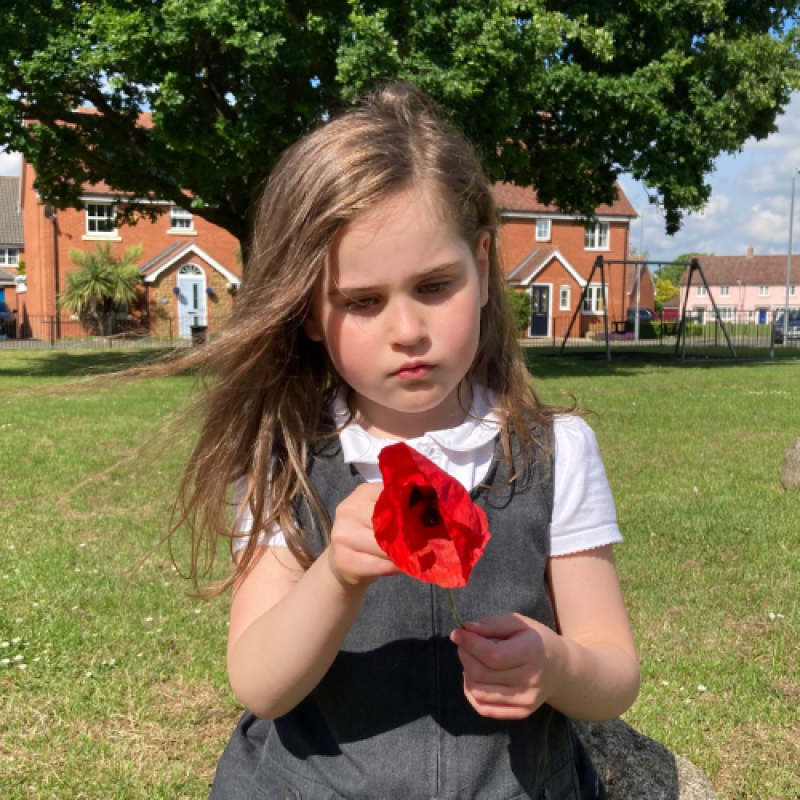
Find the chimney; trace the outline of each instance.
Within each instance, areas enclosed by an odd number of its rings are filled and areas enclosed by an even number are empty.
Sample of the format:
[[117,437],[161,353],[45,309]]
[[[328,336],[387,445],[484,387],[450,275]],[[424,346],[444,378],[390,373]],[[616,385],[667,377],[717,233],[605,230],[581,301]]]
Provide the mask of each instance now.
[[754,255],[754,249],[752,245],[747,247],[747,258],[752,258]]

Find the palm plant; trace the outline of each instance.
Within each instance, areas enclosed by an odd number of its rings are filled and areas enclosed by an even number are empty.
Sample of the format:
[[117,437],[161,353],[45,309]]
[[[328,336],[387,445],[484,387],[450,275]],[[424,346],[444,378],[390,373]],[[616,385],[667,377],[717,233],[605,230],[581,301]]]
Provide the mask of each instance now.
[[142,245],[127,248],[121,256],[113,253],[109,243],[98,244],[94,250],[87,252],[76,249],[70,249],[69,259],[80,268],[67,274],[65,290],[58,295],[58,308],[77,315],[85,325],[96,323],[102,336],[110,329],[117,304],[131,305],[136,299],[136,288],[142,282],[136,262],[142,255]]

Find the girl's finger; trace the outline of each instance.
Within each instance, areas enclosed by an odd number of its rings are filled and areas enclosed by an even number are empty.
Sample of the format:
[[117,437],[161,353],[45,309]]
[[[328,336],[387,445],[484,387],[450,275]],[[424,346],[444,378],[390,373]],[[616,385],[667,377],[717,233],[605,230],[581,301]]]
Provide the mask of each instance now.
[[529,659],[525,654],[524,643],[519,642],[516,638],[497,642],[466,630],[456,629],[451,635],[451,639],[457,646],[476,658],[489,668],[495,670],[502,670],[513,669],[525,665]]
[[531,704],[534,699],[534,692],[524,693],[513,687],[498,685],[489,685],[478,683],[466,682],[466,687],[473,698],[478,702],[484,705],[505,706],[512,706],[525,708],[531,711]]
[[472,707],[482,716],[495,719],[514,720],[521,720],[530,715],[527,709],[509,705],[496,705],[483,703],[473,697],[465,686],[465,696]]
[[465,628],[486,638],[499,639],[508,639],[535,626],[535,622],[519,614],[514,613],[499,616],[483,618],[478,621],[465,623]]
[[464,670],[464,674],[470,681],[488,685],[501,685],[512,686],[519,675],[517,669],[507,670],[495,670],[488,667],[481,661],[462,648],[459,648],[458,655]]

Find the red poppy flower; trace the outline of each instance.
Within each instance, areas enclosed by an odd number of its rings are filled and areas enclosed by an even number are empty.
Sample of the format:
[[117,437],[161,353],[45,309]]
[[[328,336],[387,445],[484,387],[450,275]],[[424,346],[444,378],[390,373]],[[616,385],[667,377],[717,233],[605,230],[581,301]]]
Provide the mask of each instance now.
[[472,500],[461,484],[424,456],[402,442],[385,448],[379,454],[379,465],[384,483],[384,488],[375,506],[372,522],[377,542],[396,566],[412,577],[447,588],[465,586],[474,566],[482,554],[490,537],[486,515]]

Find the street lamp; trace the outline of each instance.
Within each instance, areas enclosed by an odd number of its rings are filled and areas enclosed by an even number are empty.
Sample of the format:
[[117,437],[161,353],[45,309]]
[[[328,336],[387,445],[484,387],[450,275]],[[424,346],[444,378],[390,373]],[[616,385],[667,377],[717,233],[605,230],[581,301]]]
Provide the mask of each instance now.
[[792,178],[792,184],[790,208],[789,242],[787,264],[787,272],[785,294],[785,303],[783,323],[783,339],[784,345],[788,345],[789,319],[789,310],[792,260],[793,230],[794,209],[795,187],[797,174],[800,174],[800,168],[795,168]]

